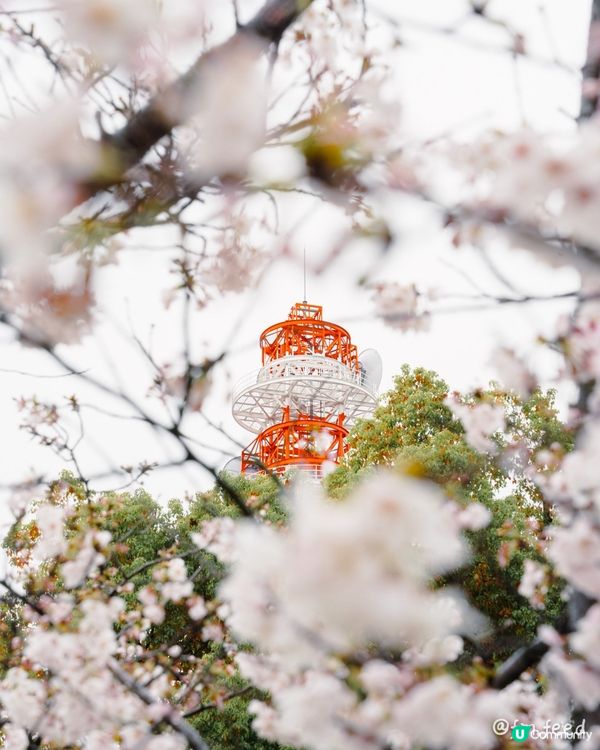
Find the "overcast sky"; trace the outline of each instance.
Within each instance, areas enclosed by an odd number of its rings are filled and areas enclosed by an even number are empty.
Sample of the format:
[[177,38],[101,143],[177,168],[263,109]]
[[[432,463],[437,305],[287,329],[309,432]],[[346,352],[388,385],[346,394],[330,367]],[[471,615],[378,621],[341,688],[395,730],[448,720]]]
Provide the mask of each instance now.
[[[416,333],[393,330],[374,318],[370,291],[356,286],[363,275],[461,294],[475,292],[463,274],[467,273],[484,292],[506,293],[474,249],[455,250],[434,211],[399,196],[379,198],[379,209],[398,229],[398,244],[382,258],[369,247],[356,242],[322,274],[314,273],[342,226],[338,212],[317,201],[309,205],[290,196],[280,204],[281,231],[302,219],[301,229],[294,238],[295,257],[271,264],[254,289],[214,301],[194,316],[193,337],[197,358],[219,354],[227,341],[231,352],[215,372],[215,386],[206,405],[206,415],[242,443],[248,444],[253,436],[237,426],[231,417],[230,386],[261,363],[257,337],[265,327],[285,318],[292,304],[302,298],[302,247],[306,246],[308,273],[308,301],[323,305],[325,317],[347,327],[359,349],[376,348],[382,355],[384,372],[382,389],[387,389],[403,363],[434,368],[456,389],[484,384],[495,374],[488,361],[492,347],[503,342],[528,351],[537,334],[551,331],[559,305],[541,304],[434,316],[428,331]],[[472,21],[462,29],[463,40],[429,32],[422,25],[451,23],[463,13],[466,5],[458,0],[379,0],[368,4],[400,19],[413,19],[406,27],[405,43],[393,59],[396,86],[403,105],[404,128],[418,140],[450,132],[464,141],[489,128],[515,129],[525,123],[546,132],[568,129],[578,108],[580,82],[576,72],[582,62],[586,44],[589,0],[554,1],[504,0],[489,5],[525,34],[531,54],[547,60],[557,55],[565,69],[521,60],[516,71],[509,57],[483,48],[501,49],[506,36],[484,24]],[[62,347],[61,352],[72,364],[110,382],[120,381],[142,401],[152,381],[152,371],[127,336],[132,329],[152,350],[157,360],[165,363],[179,351],[179,311],[176,305],[165,312],[162,293],[167,285],[173,235],[160,229],[132,234],[116,265],[103,268],[98,280],[99,326],[79,347]],[[84,403],[125,414],[122,407],[81,384],[76,378],[41,379],[0,371],[0,411],[3,482],[19,481],[27,471],[52,473],[61,465],[19,430],[14,398],[34,394],[45,399],[58,399],[76,391]],[[82,449],[82,462],[92,474],[104,471],[103,455],[123,464],[144,459],[162,461],[176,449],[129,421],[104,418],[89,411],[89,447]],[[577,288],[578,280],[574,271],[548,269],[526,251],[510,254],[510,263],[505,263],[505,246],[499,241],[493,257],[519,291],[544,294]],[[181,468],[151,475],[144,484],[163,500],[212,485],[210,476]],[[9,344],[10,334],[0,332],[1,367],[46,375],[60,372],[42,353]],[[200,441],[219,448],[224,452],[202,451],[205,459],[219,466],[238,449],[195,415],[187,424],[187,431]],[[541,354],[536,362],[551,385],[554,362]],[[160,404],[147,404],[160,415]],[[545,6],[545,19],[540,15],[539,5]],[[447,307],[461,302],[447,300]]]

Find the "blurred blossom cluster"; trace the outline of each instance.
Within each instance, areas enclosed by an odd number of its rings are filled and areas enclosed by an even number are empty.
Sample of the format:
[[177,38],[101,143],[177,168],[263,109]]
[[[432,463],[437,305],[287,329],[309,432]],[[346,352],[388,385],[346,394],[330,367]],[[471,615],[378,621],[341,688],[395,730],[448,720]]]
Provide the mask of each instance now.
[[[294,518],[290,531],[278,532],[253,525],[239,532],[235,564],[232,575],[221,594],[231,607],[230,624],[237,634],[284,658],[308,664],[321,662],[322,644],[328,652],[346,651],[364,646],[372,640],[390,647],[399,644],[421,646],[432,638],[443,638],[457,622],[449,613],[454,608],[444,598],[430,593],[424,584],[430,576],[458,565],[466,551],[456,531],[448,534],[452,521],[435,489],[383,476],[367,485],[343,506],[335,506],[306,489],[294,503]],[[414,607],[406,608],[405,601],[414,601]]]
[[568,238],[597,249],[598,225],[596,221],[598,203],[596,161],[595,156],[600,146],[600,132],[597,121],[582,124],[580,128],[556,135],[541,134],[531,129],[487,134],[469,143],[455,143],[434,148],[420,168],[424,181],[428,177],[432,192],[442,200],[465,206],[498,222],[517,222],[542,236]]
[[[156,463],[110,467],[126,483],[101,492],[106,475],[82,468],[79,450],[88,438],[82,412],[104,406],[82,402],[74,391],[55,403],[33,396],[17,400],[27,435],[55,453],[70,472],[21,483],[7,505],[15,518],[5,538],[6,562],[0,628],[0,741],[7,750],[46,746],[92,750],[205,750],[201,719],[247,707],[258,737],[307,750],[482,750],[509,746],[491,727],[502,716],[530,724],[597,716],[600,699],[600,325],[597,280],[600,227],[600,131],[597,117],[563,133],[485,132],[467,142],[451,136],[418,143],[406,133],[392,62],[404,42],[396,23],[352,0],[216,3],[143,0],[61,0],[30,22],[16,11],[3,12],[9,54],[0,67],[8,107],[0,141],[0,320],[14,343],[32,347],[112,402],[103,414],[153,432],[169,470],[191,465],[211,474],[215,490],[159,508],[138,485]],[[348,495],[335,494],[336,465],[330,460],[324,487],[265,476],[232,478],[204,458],[189,419],[201,418],[229,351],[200,353],[190,329],[196,312],[224,296],[252,289],[277,260],[298,260],[303,227],[325,203],[335,216],[316,274],[345,260],[348,247],[380,260],[402,243],[394,211],[421,202],[433,210],[448,248],[477,250],[507,293],[474,295],[475,303],[518,305],[554,299],[515,291],[486,255],[501,230],[505,263],[525,246],[553,265],[570,266],[581,274],[577,290],[555,295],[570,308],[533,341],[558,363],[550,377],[536,372],[536,359],[499,342],[489,362],[499,377],[489,390],[462,394],[421,390],[383,403],[372,422],[358,426],[343,470],[352,466],[360,431],[391,448],[355,472]],[[131,380],[123,390],[71,364],[70,353],[99,325],[104,267],[153,236],[165,237],[161,284],[159,315],[181,318],[181,351],[157,359],[129,322],[130,342],[152,372],[144,386]],[[444,293],[387,277],[379,260],[357,281],[371,292],[371,313],[397,332],[425,332],[444,311]],[[510,35],[512,56],[526,56],[526,41],[480,3],[471,3],[467,15]],[[510,629],[525,620],[538,630],[528,643],[523,629],[502,662],[486,640],[493,631],[504,654]],[[549,384],[573,396],[568,420],[560,421],[541,389]],[[29,90],[13,70],[25,54],[35,54]],[[486,593],[495,622],[473,607],[473,593]],[[127,282],[145,287],[143,263]],[[316,435],[316,447],[327,451],[331,435]],[[598,90],[588,79],[583,93],[592,98]],[[112,440],[91,440],[101,454]],[[531,747],[565,747],[539,739]]]

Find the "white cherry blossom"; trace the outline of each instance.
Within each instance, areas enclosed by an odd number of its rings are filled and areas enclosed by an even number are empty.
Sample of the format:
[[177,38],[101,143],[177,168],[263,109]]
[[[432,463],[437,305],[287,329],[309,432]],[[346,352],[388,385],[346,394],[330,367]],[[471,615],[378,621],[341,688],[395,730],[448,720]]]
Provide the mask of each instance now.
[[[427,576],[458,566],[465,558],[465,545],[443,511],[442,497],[436,488],[425,483],[398,478],[384,473],[368,481],[343,505],[330,503],[305,485],[295,503],[291,529],[282,531],[247,524],[238,531],[237,556],[231,575],[222,587],[222,596],[231,606],[230,624],[238,635],[287,658],[312,661],[325,651],[336,648],[345,649],[373,640],[404,647],[421,644],[431,638],[444,636],[458,624],[449,618],[444,598],[426,589]],[[409,600],[414,604],[409,609],[403,603]]]
[[547,567],[530,559],[525,559],[524,564],[524,571],[518,589],[519,593],[530,601],[533,607],[538,608],[543,608],[546,594],[548,590],[548,572]]
[[235,525],[233,519],[226,517],[220,517],[203,522],[200,532],[196,532],[191,535],[194,544],[201,549],[205,549],[213,554],[222,562],[227,563],[233,561],[235,553]]
[[34,555],[42,560],[62,554],[66,551],[67,545],[64,533],[64,521],[67,510],[63,507],[46,503],[37,508],[35,520],[41,535],[34,548]]
[[592,606],[578,623],[575,633],[571,635],[569,639],[573,650],[588,660],[596,669],[600,670],[600,604],[597,603]]
[[449,397],[445,402],[454,413],[455,417],[461,421],[465,429],[465,436],[468,443],[478,451],[493,453],[497,452],[497,446],[491,438],[495,433],[502,432],[505,428],[505,417],[504,410],[501,406],[484,402],[472,404],[463,403],[455,398]]
[[564,577],[578,589],[590,596],[596,598],[600,598],[600,533],[590,523],[586,518],[580,517],[569,527],[554,527],[550,529],[551,539],[548,551],[549,556],[554,563],[559,574]]

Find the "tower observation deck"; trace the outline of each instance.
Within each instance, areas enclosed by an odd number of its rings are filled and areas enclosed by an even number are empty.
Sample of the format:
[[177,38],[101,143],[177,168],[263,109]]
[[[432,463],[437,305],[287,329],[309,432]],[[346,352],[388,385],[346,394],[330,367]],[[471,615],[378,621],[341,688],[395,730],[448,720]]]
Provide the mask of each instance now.
[[241,454],[241,472],[248,474],[264,471],[282,474],[293,467],[320,477],[325,461],[339,463],[346,449],[345,440],[349,429],[358,419],[370,416],[376,404],[376,392],[381,375],[381,365],[377,354],[372,349],[359,356],[348,332],[340,326],[323,320],[322,307],[304,302],[293,305],[287,320],[268,327],[260,336],[262,367],[243,378],[235,386],[233,394],[233,416],[240,425],[258,436]]

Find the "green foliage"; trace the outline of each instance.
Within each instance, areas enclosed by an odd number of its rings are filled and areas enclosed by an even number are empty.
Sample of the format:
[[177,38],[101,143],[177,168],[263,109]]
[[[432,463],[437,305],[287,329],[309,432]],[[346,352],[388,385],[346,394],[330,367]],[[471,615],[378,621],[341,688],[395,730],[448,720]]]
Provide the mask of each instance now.
[[385,395],[371,419],[359,421],[348,437],[349,450],[341,466],[326,479],[328,493],[337,498],[345,496],[350,488],[357,484],[361,476],[378,466],[404,466],[408,472],[426,477],[443,485],[450,496],[468,496],[469,491],[479,498],[479,492],[475,492],[486,459],[468,446],[462,438],[463,429],[444,402],[448,394],[448,387],[435,373],[420,368],[413,371],[405,364],[400,375],[395,378],[395,388]]
[[[239,516],[239,511],[223,490],[217,488],[198,495],[186,505],[173,500],[164,508],[143,490],[132,493],[108,493],[88,498],[80,482],[71,475],[65,474],[52,487],[46,500],[59,503],[66,493],[75,503],[75,512],[69,519],[67,533],[73,535],[91,529],[110,531],[113,541],[113,553],[102,571],[109,588],[128,582],[133,586],[129,593],[120,593],[128,606],[132,605],[139,590],[150,582],[156,561],[179,555],[186,560],[188,573],[194,582],[194,591],[210,602],[225,571],[211,553],[200,550],[192,543],[191,534],[200,530],[203,521],[219,516]],[[228,653],[219,644],[206,642],[201,636],[202,622],[191,624],[183,605],[168,603],[164,622],[151,627],[144,642],[149,651],[163,651],[172,646],[180,646],[183,651],[198,658],[206,676],[207,689],[202,693],[203,710],[193,718],[212,750],[272,750],[278,746],[258,738],[251,728],[252,718],[247,710],[248,702],[259,694],[239,677],[231,676],[235,671]],[[284,516],[278,497],[278,485],[268,477],[247,478],[227,477],[228,481],[255,510],[273,523],[281,523]],[[8,667],[9,647],[20,621],[20,604],[7,597],[0,606],[0,677]],[[3,543],[13,561],[27,560],[29,551],[37,539],[35,524],[20,522],[13,527]],[[28,590],[30,594],[48,592],[48,569],[42,566],[38,574],[32,577]],[[226,697],[239,693],[230,700]]]
[[230,699],[219,709],[212,709],[201,713],[192,719],[192,723],[206,741],[211,750],[287,750],[279,745],[260,738],[253,732],[248,713],[248,703],[251,698],[262,697],[256,690],[252,690],[242,696]]
[[[530,640],[541,622],[557,620],[563,608],[558,584],[552,584],[544,611],[536,611],[517,591],[525,558],[543,560],[531,528],[548,520],[549,509],[544,506],[539,490],[514,466],[497,464],[491,456],[475,451],[465,440],[463,427],[446,404],[448,386],[436,373],[419,368],[413,370],[405,365],[395,380],[395,387],[385,395],[372,418],[358,423],[348,438],[350,448],[341,466],[328,477],[325,484],[332,498],[344,498],[365,474],[377,466],[387,466],[428,479],[440,485],[449,497],[462,506],[475,501],[487,506],[492,515],[491,524],[482,530],[468,533],[473,551],[470,565],[437,582],[457,584],[464,589],[474,606],[489,618],[491,629],[483,646],[486,654],[500,659],[522,641]],[[475,393],[471,399],[503,404],[507,417],[507,430],[513,443],[520,444],[532,453],[557,443],[567,450],[572,448],[572,436],[558,420],[551,393],[536,392],[525,402],[496,388]]]
[[[460,506],[479,501],[491,511],[492,521],[483,530],[467,532],[474,555],[468,565],[433,583],[460,585],[474,606],[488,617],[491,626],[485,639],[475,648],[489,661],[502,659],[534,634],[541,622],[556,622],[563,610],[560,584],[552,582],[544,610],[535,610],[517,591],[526,558],[544,562],[535,532],[536,524],[540,527],[552,517],[535,485],[523,474],[523,457],[500,464],[491,456],[474,450],[465,440],[463,427],[445,403],[449,387],[432,371],[404,367],[371,419],[358,422],[348,438],[349,450],[341,466],[324,481],[331,498],[342,501],[363,476],[382,466],[432,480]],[[151,582],[155,562],[179,555],[185,559],[195,592],[211,602],[225,571],[213,555],[195,547],[190,536],[208,519],[224,516],[240,518],[240,511],[225,488],[217,486],[185,503],[173,500],[164,508],[144,491],[90,496],[79,481],[67,474],[51,487],[48,500],[61,503],[65,493],[75,501],[77,511],[69,518],[68,533],[75,535],[91,528],[110,531],[114,543],[103,572],[109,585],[131,584],[131,590],[121,594],[130,607],[140,588]],[[191,624],[183,605],[168,604],[163,623],[151,627],[147,646],[158,651],[176,645],[199,660],[210,684],[202,696],[202,708],[190,719],[214,750],[274,750],[279,747],[255,736],[247,709],[249,701],[261,695],[236,674],[226,649],[201,637],[202,622]],[[557,418],[552,393],[535,392],[526,402],[493,386],[467,398],[502,404],[506,412],[508,441],[525,447],[525,456],[558,444],[565,453],[572,448],[572,437]],[[287,519],[280,482],[268,476],[245,477],[225,474],[223,480],[265,522],[281,526]],[[12,529],[4,543],[14,562],[27,563],[28,551],[37,540],[36,524],[21,522]],[[14,605],[0,615],[0,666],[5,670],[8,645],[18,623],[19,607]],[[47,592],[48,571],[40,570],[38,584],[33,576],[30,592]]]
[[[281,500],[281,484],[276,478],[266,475],[260,474],[253,476],[248,476],[225,473],[221,476],[229,488],[238,493],[248,507],[263,519],[274,524],[282,524],[286,519],[286,512]],[[214,488],[206,492],[198,494],[191,505],[188,518],[191,530],[195,530],[194,525],[199,527],[202,521],[210,517],[223,516],[240,517],[241,513],[239,509],[231,500],[226,490],[216,485]]]
[[11,643],[13,639],[19,636],[22,631],[23,623],[21,616],[21,610],[20,603],[10,594],[3,594],[3,598],[0,602],[0,679],[2,679],[10,665],[11,649]]

